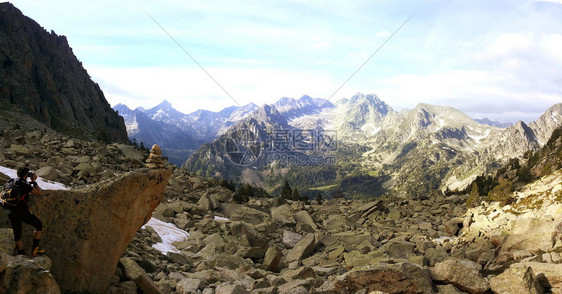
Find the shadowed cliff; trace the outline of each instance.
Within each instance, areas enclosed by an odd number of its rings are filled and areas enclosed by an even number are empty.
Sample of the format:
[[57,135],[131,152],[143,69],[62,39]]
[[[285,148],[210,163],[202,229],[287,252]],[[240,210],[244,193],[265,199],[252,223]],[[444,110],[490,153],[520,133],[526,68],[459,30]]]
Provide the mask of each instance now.
[[53,32],[49,33],[33,20],[25,16],[10,3],[0,3],[0,103],[6,108],[30,115],[55,130],[71,136],[86,139],[97,139],[109,142],[127,142],[128,140],[123,118],[111,108],[99,86],[93,81],[73,52],[65,36],[59,36]]

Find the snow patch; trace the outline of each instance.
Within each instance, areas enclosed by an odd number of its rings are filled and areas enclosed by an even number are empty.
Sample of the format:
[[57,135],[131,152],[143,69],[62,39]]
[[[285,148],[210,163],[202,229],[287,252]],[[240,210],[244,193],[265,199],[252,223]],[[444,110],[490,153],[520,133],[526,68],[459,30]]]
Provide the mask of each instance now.
[[[70,190],[70,188],[61,183],[45,180],[40,177],[37,177],[37,182],[39,186],[43,190]],[[2,173],[10,177],[11,178],[16,178],[17,176],[17,171],[6,167],[0,166],[0,173]],[[2,185],[5,183],[1,183]]]
[[437,120],[438,124],[438,130],[446,126],[447,126],[447,124],[445,120],[437,116],[434,118]]
[[166,112],[161,109],[160,109],[153,115],[152,119],[154,120],[158,120],[168,116]]
[[553,113],[552,112],[551,117],[556,123],[560,123],[557,118],[557,116],[561,116],[557,113]]
[[433,239],[434,242],[442,243],[447,241],[451,241],[455,238],[452,237],[446,236],[441,236],[441,237]]
[[472,135],[469,134],[468,136],[473,139],[478,143],[482,140],[488,137],[490,133],[490,130],[486,130],[483,135],[480,136]]
[[369,136],[373,136],[378,133],[381,129],[381,127],[380,126],[376,127],[371,123],[369,123],[362,126],[361,129],[365,134]]
[[180,242],[185,240],[189,237],[189,233],[176,227],[174,224],[167,223],[159,220],[155,218],[152,218],[141,228],[145,229],[146,226],[150,226],[155,230],[162,240],[162,242],[154,244],[152,247],[158,250],[164,254],[164,255],[169,252],[179,253],[179,250],[171,243],[176,242]]

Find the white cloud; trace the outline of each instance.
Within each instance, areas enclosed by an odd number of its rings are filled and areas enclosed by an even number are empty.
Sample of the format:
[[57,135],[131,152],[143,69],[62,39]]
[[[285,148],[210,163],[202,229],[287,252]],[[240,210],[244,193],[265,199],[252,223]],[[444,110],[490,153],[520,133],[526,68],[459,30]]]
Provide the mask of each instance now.
[[[399,75],[381,80],[377,86],[382,97],[389,97],[391,104],[400,107],[411,107],[420,102],[451,105],[467,113],[505,121],[515,121],[521,119],[528,121],[536,119],[538,115],[554,104],[562,102],[562,90],[560,86],[562,71],[562,34],[553,34],[510,33],[499,35],[487,46],[472,54],[473,65],[474,69],[447,69],[426,74],[409,74]],[[463,66],[470,63],[470,58]]]
[[520,54],[518,53],[526,52],[533,47],[534,41],[532,35],[519,33],[511,33],[507,34],[501,34],[486,48],[486,52],[487,58],[501,58],[507,55]]

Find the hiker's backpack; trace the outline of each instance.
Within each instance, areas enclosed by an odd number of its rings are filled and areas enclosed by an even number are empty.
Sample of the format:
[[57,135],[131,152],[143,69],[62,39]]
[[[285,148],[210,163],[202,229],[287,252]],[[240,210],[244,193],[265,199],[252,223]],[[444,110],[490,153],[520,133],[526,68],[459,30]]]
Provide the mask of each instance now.
[[19,181],[16,179],[9,179],[2,189],[0,193],[0,205],[5,208],[17,206],[20,201],[23,200],[24,195],[20,196],[20,190]]

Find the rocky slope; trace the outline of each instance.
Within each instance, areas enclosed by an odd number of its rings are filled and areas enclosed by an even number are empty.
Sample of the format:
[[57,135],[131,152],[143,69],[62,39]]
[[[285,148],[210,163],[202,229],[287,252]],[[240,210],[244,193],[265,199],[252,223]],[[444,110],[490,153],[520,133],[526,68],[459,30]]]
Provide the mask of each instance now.
[[[191,233],[185,241],[174,243],[179,252],[164,255],[148,245],[162,241],[159,236],[150,226],[140,231],[131,243],[121,263],[122,272],[117,274],[121,281],[115,288],[124,289],[128,279],[125,273],[131,265],[142,271],[162,293],[372,293],[487,293],[560,293],[562,270],[560,251],[562,228],[560,222],[562,186],[562,171],[527,186],[517,194],[520,199],[517,204],[507,207],[490,202],[467,211],[464,205],[467,196],[448,196],[434,194],[420,200],[382,199],[375,201],[332,200],[309,205],[299,202],[277,203],[277,199],[252,199],[245,205],[231,203],[232,192],[198,176],[177,169],[172,176],[165,200],[155,211],[154,216]],[[134,293],[135,287],[130,287],[126,293]]]
[[[111,293],[358,293],[378,291],[385,293],[554,293],[560,292],[560,250],[562,227],[559,223],[562,175],[559,170],[524,187],[516,193],[518,201],[510,206],[487,203],[467,211],[465,206],[466,196],[444,196],[440,193],[428,194],[416,199],[383,198],[375,201],[333,200],[310,204],[288,201],[285,205],[276,199],[252,199],[246,204],[233,203],[233,192],[215,185],[213,181],[175,168],[166,188],[165,197],[152,216],[190,232],[189,238],[174,244],[178,251],[163,254],[151,246],[164,239],[149,226],[138,230],[122,256],[104,246],[122,244],[124,240],[104,241],[103,237],[116,236],[107,232],[106,222],[124,224],[118,231],[128,237],[147,220],[150,202],[138,189],[149,189],[160,184],[150,184],[150,173],[135,166],[135,150],[77,140],[67,146],[69,138],[43,128],[39,122],[19,127],[7,118],[1,129],[0,164],[14,166],[27,162],[34,170],[47,164],[56,167],[53,179],[64,180],[77,187],[76,191],[53,191],[36,202],[36,210],[50,227],[45,229],[44,244],[52,254],[47,258],[32,260],[13,256],[10,229],[0,229],[0,290],[30,287],[44,294],[78,289],[68,285],[81,285],[91,291]],[[119,217],[137,205],[111,205],[111,201],[124,201],[129,198],[148,207],[135,217]],[[106,173],[65,172],[59,168],[68,164],[73,171],[81,162],[111,171]],[[79,276],[70,283],[68,268],[95,269],[104,259],[111,260],[115,270],[73,270]],[[73,255],[103,254],[103,258],[93,256],[73,259]],[[24,285],[6,282],[29,279]],[[108,201],[94,201],[90,199],[110,196]],[[31,150],[23,155],[21,146]],[[65,203],[73,203],[69,211]],[[110,221],[115,216],[122,221]],[[78,254],[82,249],[90,253]],[[106,292],[101,285],[109,286]]]
[[[99,86],[93,82],[81,63],[76,57],[64,36],[59,36],[52,31],[48,32],[33,20],[25,16],[9,2],[0,3],[0,101],[4,109],[10,109],[15,118],[18,112],[30,115],[59,132],[75,137],[125,143],[128,140],[123,120],[116,112],[112,110]],[[19,123],[25,124],[23,117]]]
[[[45,180],[54,180],[65,183],[75,189],[68,191],[44,191],[43,196],[30,198],[31,208],[44,224],[42,245],[48,252],[48,257],[33,262],[21,257],[13,257],[13,237],[5,210],[0,208],[0,293],[49,293],[89,291],[96,293],[104,292],[108,288],[119,259],[129,241],[140,227],[150,219],[152,212],[162,199],[170,174],[170,169],[149,169],[144,167],[145,154],[129,145],[117,144],[108,145],[75,139],[57,133],[31,118],[26,125],[20,125],[10,116],[0,115],[2,122],[0,126],[0,166],[16,169],[24,165],[29,167]],[[24,245],[30,245],[31,228],[24,226]],[[147,160],[154,167],[167,167],[153,162],[158,155],[151,155]],[[4,182],[8,177],[1,175],[0,179]]]

